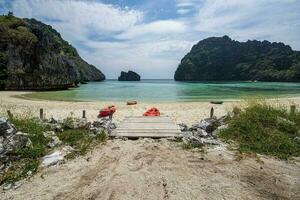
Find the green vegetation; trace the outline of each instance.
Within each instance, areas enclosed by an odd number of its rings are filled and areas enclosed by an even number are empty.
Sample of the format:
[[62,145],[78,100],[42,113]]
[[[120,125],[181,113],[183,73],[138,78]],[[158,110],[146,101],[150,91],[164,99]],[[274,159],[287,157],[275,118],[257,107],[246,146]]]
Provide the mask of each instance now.
[[18,130],[28,134],[31,141],[33,145],[23,148],[17,149],[12,156],[16,158],[9,171],[2,176],[0,176],[0,185],[4,183],[17,181],[28,176],[29,170],[32,173],[36,172],[39,165],[39,159],[47,154],[48,150],[47,145],[48,141],[41,132],[49,130],[48,128],[36,122],[34,119],[26,117],[22,118],[17,117],[9,119],[15,125]]
[[221,130],[220,137],[228,141],[229,140],[235,141],[239,146],[239,150],[242,152],[254,152],[262,154],[271,155],[279,158],[286,159],[292,156],[300,156],[300,112],[291,113],[282,107],[275,107],[268,105],[264,102],[251,102],[248,106],[232,119],[229,123],[228,129]]
[[91,137],[90,133],[88,130],[82,129],[70,129],[58,134],[58,136],[61,141],[66,144],[69,145],[75,149],[75,151],[71,153],[73,154],[68,155],[68,158],[71,158],[77,155],[83,155],[87,153],[92,147],[100,143],[100,142],[104,142],[107,138],[106,139],[106,135],[104,132],[99,134],[94,137]]
[[[40,163],[40,158],[48,154],[51,149],[47,147],[49,140],[42,133],[51,129],[36,120],[36,119],[29,117],[14,117],[9,119],[15,126],[17,130],[27,134],[33,144],[24,148],[19,148],[14,151],[11,156],[13,162],[11,166],[8,171],[0,176],[0,185],[4,183],[12,183],[27,177],[29,173],[33,173],[32,174],[36,172]],[[68,129],[63,132],[56,133],[59,138],[63,143],[65,145],[69,145],[74,148],[74,152],[68,154],[66,158],[70,159],[75,157],[78,155],[83,155],[90,151],[93,147],[102,142],[106,141],[106,135],[104,132],[93,137],[89,130],[83,129]]]
[[61,35],[52,27],[34,19],[23,19],[13,16],[13,13],[8,13],[8,15],[0,16],[0,90],[9,89],[38,89],[42,90],[55,89],[65,89],[73,86],[73,84],[83,81],[91,81],[95,80],[100,81],[105,79],[105,76],[94,66],[88,64],[79,56],[75,48],[66,41],[62,39]]
[[250,80],[267,81],[300,81],[300,52],[291,50],[291,47],[282,43],[273,43],[266,41],[254,41],[240,42],[232,40],[227,36],[222,37],[213,37],[205,39],[194,45],[190,52],[183,58],[175,73],[174,80],[183,81],[223,81],[227,80],[236,81],[246,81]]

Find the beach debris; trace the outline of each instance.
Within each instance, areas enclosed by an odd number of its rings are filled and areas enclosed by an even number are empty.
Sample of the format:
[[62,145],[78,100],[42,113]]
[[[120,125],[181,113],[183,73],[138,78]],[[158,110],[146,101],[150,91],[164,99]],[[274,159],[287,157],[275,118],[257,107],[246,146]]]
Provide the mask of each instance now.
[[200,122],[189,127],[185,124],[179,124],[179,125],[181,129],[181,133],[183,140],[184,144],[189,144],[197,146],[206,144],[213,145],[219,145],[220,143],[217,139],[218,133],[219,135],[220,130],[227,128],[227,124],[232,115],[232,113],[227,113],[229,114],[223,116],[219,118],[216,117],[208,118],[201,120]]
[[56,151],[51,154],[47,155],[42,158],[43,162],[42,160],[42,166],[48,167],[49,166],[54,165],[64,160],[64,154],[60,151]]
[[127,105],[133,105],[137,104],[137,101],[127,101]]
[[47,131],[43,133],[44,137],[45,137],[50,140],[48,144],[46,145],[51,148],[52,148],[57,146],[61,144],[62,144],[62,143],[54,131]]

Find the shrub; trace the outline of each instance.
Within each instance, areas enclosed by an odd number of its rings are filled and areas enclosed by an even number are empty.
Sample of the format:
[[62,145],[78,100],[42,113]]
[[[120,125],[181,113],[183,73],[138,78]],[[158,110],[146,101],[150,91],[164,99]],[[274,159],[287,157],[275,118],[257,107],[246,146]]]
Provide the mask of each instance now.
[[264,102],[252,102],[229,122],[228,128],[221,131],[220,137],[226,140],[232,140],[238,143],[240,152],[254,152],[263,154],[276,156],[276,157],[285,159],[291,156],[300,156],[300,112],[290,113],[283,107],[274,107],[269,105]]

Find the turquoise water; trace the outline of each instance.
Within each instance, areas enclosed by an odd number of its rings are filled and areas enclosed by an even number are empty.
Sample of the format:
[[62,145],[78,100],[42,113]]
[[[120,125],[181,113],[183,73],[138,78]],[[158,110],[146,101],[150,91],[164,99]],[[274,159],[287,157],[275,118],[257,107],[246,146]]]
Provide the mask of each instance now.
[[176,82],[172,80],[143,80],[139,82],[121,82],[114,80],[107,80],[103,82],[92,82],[88,84],[82,85],[78,88],[71,89],[66,91],[44,92],[33,93],[32,97],[45,99],[56,100],[81,101],[95,101],[100,100],[123,101],[131,100],[146,101],[197,101],[220,100],[225,100],[246,98],[250,96],[256,96],[256,95],[275,98],[284,97],[300,96],[300,83],[259,82]]

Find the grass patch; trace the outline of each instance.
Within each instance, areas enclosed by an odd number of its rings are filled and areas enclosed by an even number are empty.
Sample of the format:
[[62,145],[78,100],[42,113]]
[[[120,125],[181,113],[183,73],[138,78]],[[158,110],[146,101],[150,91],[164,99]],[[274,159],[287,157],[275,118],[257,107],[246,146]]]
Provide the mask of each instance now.
[[245,109],[240,111],[229,123],[228,128],[221,131],[219,136],[227,141],[231,140],[237,142],[239,146],[239,150],[242,152],[254,152],[277,157],[282,159],[286,159],[292,156],[300,156],[300,112],[290,113],[283,106],[274,107],[267,104],[263,101],[257,102],[249,102]]
[[69,155],[68,158],[72,158],[77,155],[83,155],[87,153],[90,149],[101,142],[102,142],[106,141],[107,137],[105,133],[104,132],[97,135],[93,137],[90,134],[89,130],[81,129],[69,129],[61,133],[56,134],[62,142],[68,145],[69,145],[75,149],[75,152],[72,153],[72,155]]
[[204,146],[201,144],[194,144],[190,143],[186,144],[187,143],[182,143],[181,145],[183,149],[187,149],[185,150],[196,148],[201,148]]

